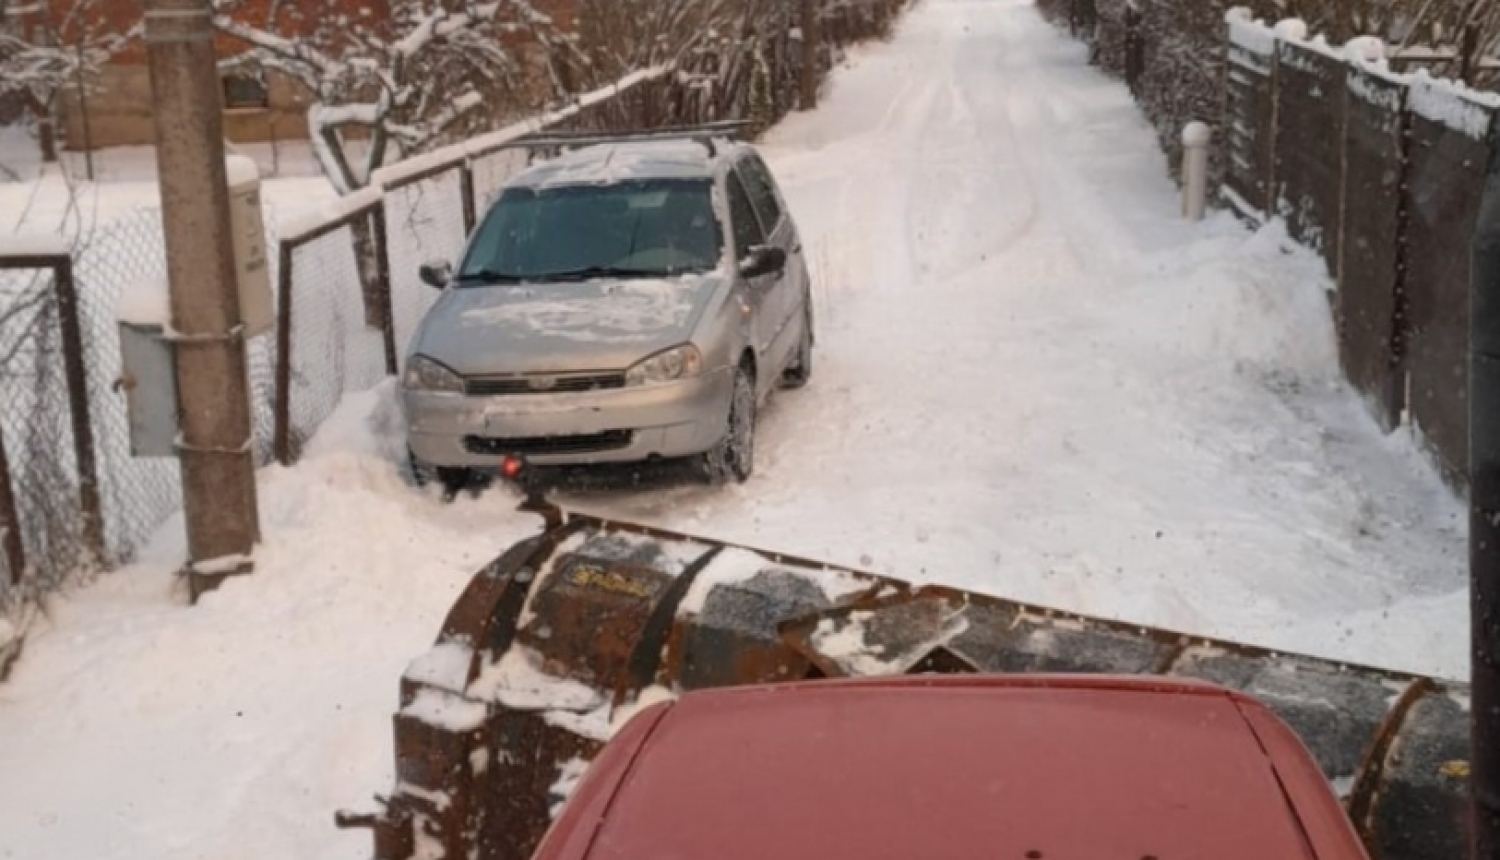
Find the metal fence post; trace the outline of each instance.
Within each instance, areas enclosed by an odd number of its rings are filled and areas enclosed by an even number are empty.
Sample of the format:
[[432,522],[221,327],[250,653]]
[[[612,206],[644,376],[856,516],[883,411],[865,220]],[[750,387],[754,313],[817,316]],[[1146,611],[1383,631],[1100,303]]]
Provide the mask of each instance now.
[[[388,237],[388,221],[383,200],[371,210],[373,250],[375,256],[376,276],[382,309],[383,326],[382,333],[387,374],[395,376],[399,371],[399,357],[395,340],[394,307]],[[465,228],[466,236],[472,229],[473,195],[472,176],[466,165],[463,171],[464,185]]]
[[1471,278],[1470,383],[1470,522],[1469,538],[1471,590],[1472,773],[1470,783],[1472,811],[1472,858],[1483,860],[1500,856],[1500,131],[1492,127],[1490,139],[1491,152],[1484,197],[1474,235]]
[[1144,48],[1141,31],[1141,13],[1133,2],[1127,2],[1125,9],[1125,67],[1127,87],[1138,102],[1144,101],[1141,88],[1144,69]]
[[79,305],[71,258],[64,256],[54,260],[54,288],[57,294],[64,363],[79,484],[78,489],[84,547],[92,556],[86,563],[95,564],[105,559],[102,515],[84,350],[79,317]]
[[284,466],[291,466],[296,461],[293,449],[290,412],[292,356],[293,253],[296,247],[289,241],[282,241],[279,245],[277,324],[276,334],[277,352],[275,372],[274,419],[273,447],[276,461]]
[[[460,169],[460,184],[463,212],[463,224],[466,237],[473,232],[477,223],[477,214],[476,199],[472,166],[471,162],[465,161]],[[377,240],[383,243],[384,238]]]
[[3,434],[0,434],[0,525],[4,556],[10,573],[10,584],[17,587],[22,583],[25,567],[25,555],[17,506],[12,485]]
[[801,109],[808,112],[816,108],[819,77],[821,72],[819,59],[820,49],[820,38],[816,0],[800,0],[800,24],[802,40]]

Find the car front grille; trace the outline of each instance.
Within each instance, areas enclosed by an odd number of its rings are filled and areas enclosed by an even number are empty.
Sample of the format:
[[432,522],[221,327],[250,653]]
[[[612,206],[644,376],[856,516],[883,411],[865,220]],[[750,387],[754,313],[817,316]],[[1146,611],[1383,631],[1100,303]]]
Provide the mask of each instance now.
[[545,455],[597,453],[623,449],[632,443],[634,434],[631,430],[616,430],[596,434],[523,438],[499,438],[471,436],[464,437],[464,446],[469,453],[477,455],[502,457],[506,455]]
[[586,373],[582,374],[519,374],[503,376],[471,377],[465,379],[465,393],[474,396],[499,396],[571,393],[618,389],[625,387],[625,375],[620,373]]

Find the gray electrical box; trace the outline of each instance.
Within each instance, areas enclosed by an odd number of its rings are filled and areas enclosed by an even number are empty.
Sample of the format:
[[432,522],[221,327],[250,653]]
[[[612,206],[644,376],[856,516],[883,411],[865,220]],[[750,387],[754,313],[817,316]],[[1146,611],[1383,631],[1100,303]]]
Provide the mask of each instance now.
[[120,322],[122,373],[117,384],[126,397],[132,457],[177,457],[175,442],[178,433],[178,394],[176,381],[175,352],[172,342],[164,337],[164,329],[161,325]]

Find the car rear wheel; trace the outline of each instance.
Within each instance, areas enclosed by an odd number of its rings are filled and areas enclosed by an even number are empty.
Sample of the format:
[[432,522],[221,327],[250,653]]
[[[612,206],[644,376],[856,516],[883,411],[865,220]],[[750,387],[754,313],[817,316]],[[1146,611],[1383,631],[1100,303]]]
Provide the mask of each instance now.
[[699,465],[701,471],[710,483],[718,485],[733,482],[743,482],[749,478],[754,469],[756,403],[753,378],[747,368],[741,367],[736,371],[730,403],[727,434],[715,447],[701,456]]

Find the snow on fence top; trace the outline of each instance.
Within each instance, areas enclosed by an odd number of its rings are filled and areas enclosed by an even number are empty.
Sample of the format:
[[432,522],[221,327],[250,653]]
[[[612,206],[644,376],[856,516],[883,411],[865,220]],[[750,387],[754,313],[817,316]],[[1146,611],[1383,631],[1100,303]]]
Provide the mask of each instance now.
[[25,234],[23,235],[0,236],[0,258],[69,257],[71,250],[71,243],[66,237],[58,234]]
[[1343,62],[1347,57],[1345,49],[1330,45],[1322,34],[1309,39],[1305,37],[1305,28],[1300,36],[1291,31],[1283,33],[1278,29],[1279,45],[1301,50],[1278,50],[1278,62],[1301,71],[1316,72],[1315,62],[1301,52],[1305,51],[1338,62]]
[[585,109],[615,98],[640,84],[661,78],[676,70],[673,65],[663,65],[635,72],[611,84],[581,96],[565,107],[519,121],[499,130],[458,142],[378,169],[373,175],[369,186],[336,200],[320,210],[292,220],[282,228],[282,241],[296,243],[334,223],[347,219],[380,202],[386,190],[448,166],[457,166],[467,160],[499,149],[528,134],[535,133],[579,114]]
[[664,65],[636,72],[600,89],[581,95],[570,105],[543,115],[526,119],[494,132],[463,141],[381,168],[375,172],[372,183],[387,188],[450,163],[458,163],[473,155],[501,147],[525,135],[573,117],[583,110],[614,98],[642,83],[660,78],[673,71],[673,67]]
[[[1410,76],[1393,71],[1386,60],[1369,60],[1357,55],[1350,55],[1349,64],[1361,74],[1347,75],[1347,86],[1350,93],[1365,103],[1384,110],[1393,112],[1402,109],[1403,94],[1410,81]],[[1375,85],[1372,81],[1382,81],[1390,86]]]
[[1275,52],[1276,32],[1261,20],[1253,18],[1250,10],[1243,7],[1236,7],[1226,12],[1226,20],[1229,26],[1229,38],[1232,45],[1263,56],[1269,56]]
[[1420,70],[1410,76],[1408,104],[1413,114],[1443,125],[1477,140],[1484,140],[1489,133],[1493,116],[1500,107],[1500,94],[1476,91],[1459,82],[1432,77],[1426,70]]
[[331,201],[323,206],[289,218],[281,227],[281,242],[296,243],[336,222],[343,221],[379,203],[383,199],[384,190],[379,184],[373,184]]

